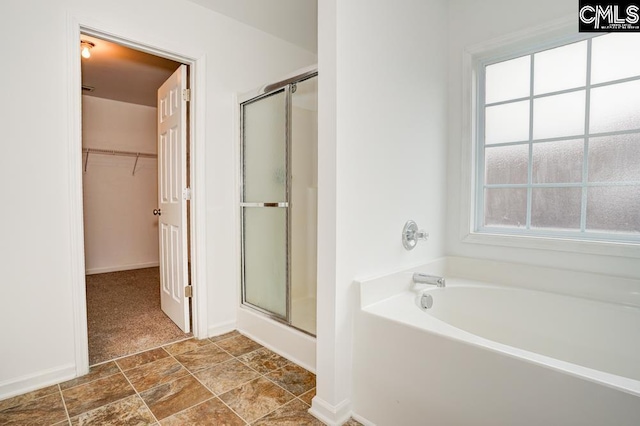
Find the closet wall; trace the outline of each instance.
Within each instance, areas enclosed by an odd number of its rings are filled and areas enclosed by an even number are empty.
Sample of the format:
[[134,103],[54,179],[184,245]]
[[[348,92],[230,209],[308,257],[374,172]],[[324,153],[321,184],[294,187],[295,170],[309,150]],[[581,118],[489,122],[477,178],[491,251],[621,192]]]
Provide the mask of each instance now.
[[[131,157],[93,154],[89,155],[83,180],[84,198],[85,264],[87,274],[91,274],[147,267],[158,266],[158,220],[151,212],[157,207],[157,159],[139,157],[134,176],[132,174],[136,157]],[[83,96],[83,147],[137,152],[156,153],[156,108],[88,96]]]

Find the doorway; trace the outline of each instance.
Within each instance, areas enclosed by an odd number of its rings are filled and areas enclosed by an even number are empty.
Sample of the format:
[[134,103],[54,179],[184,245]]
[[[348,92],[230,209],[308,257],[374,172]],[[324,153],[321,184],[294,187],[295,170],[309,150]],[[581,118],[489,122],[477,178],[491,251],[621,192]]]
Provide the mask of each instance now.
[[[188,82],[187,67],[179,62],[136,50],[108,40],[81,33],[81,42],[90,47],[90,56],[82,58],[82,126],[84,249],[89,363],[91,365],[156,347],[191,336],[190,298],[187,293],[189,262],[189,227],[187,215],[189,179],[187,103],[173,81],[177,79],[184,85]],[[177,109],[183,108],[182,127],[172,124],[165,130],[175,104]],[[178,301],[179,307],[169,306],[174,299]],[[163,98],[158,94],[158,88],[166,94]],[[157,105],[159,98],[164,107]]]

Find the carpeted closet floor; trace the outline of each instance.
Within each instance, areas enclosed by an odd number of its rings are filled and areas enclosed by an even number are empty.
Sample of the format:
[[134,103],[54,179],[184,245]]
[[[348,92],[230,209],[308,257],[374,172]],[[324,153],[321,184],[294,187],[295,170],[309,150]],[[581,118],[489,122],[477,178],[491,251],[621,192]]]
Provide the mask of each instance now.
[[89,347],[89,359],[91,365],[138,352],[190,337],[191,333],[185,334],[161,311],[160,300],[159,267],[92,275],[86,277],[87,308]]

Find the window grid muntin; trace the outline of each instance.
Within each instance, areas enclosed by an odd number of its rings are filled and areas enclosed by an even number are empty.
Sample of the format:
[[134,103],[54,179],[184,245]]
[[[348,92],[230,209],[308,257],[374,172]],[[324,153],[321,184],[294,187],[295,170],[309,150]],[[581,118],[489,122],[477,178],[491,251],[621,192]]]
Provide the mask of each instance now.
[[[640,80],[640,75],[595,84],[591,85],[592,53],[592,40],[595,36],[587,39],[587,75],[585,86],[534,95],[534,68],[535,54],[547,50],[579,42],[581,40],[558,43],[541,49],[524,52],[495,60],[486,60],[479,63],[480,71],[477,75],[478,86],[477,93],[478,104],[476,129],[478,137],[477,156],[475,231],[488,232],[495,234],[588,239],[606,241],[638,241],[637,235],[629,232],[608,230],[586,230],[587,190],[591,187],[626,186],[640,186],[640,181],[588,182],[588,142],[590,138],[640,133],[640,128],[625,130],[589,134],[590,98],[590,89]],[[528,184],[485,184],[485,112],[487,107],[525,101],[529,100],[529,140],[488,144],[487,147],[492,147],[529,144]],[[533,139],[533,103],[535,99],[580,91],[585,91],[585,116],[584,135],[572,135],[550,138]],[[570,183],[533,183],[533,144],[578,139],[584,139],[582,181]],[[582,187],[580,227],[578,231],[572,230],[544,228],[532,228],[530,223],[532,210],[531,199],[533,188],[565,188],[568,187]],[[530,96],[485,104],[486,68],[490,65],[530,55]],[[485,226],[485,190],[494,188],[527,188],[526,222],[525,227],[493,226]]]
[[640,186],[640,181],[634,181],[612,182],[606,181],[608,182],[589,182],[585,184],[581,182],[551,183],[511,184],[485,184],[484,189],[507,188],[551,188],[584,187],[588,188],[593,187],[604,187],[627,186]]
[[589,158],[589,141],[590,137],[589,133],[590,125],[590,111],[591,89],[591,74],[592,66],[591,62],[592,54],[592,39],[589,39],[587,45],[587,58],[585,96],[585,111],[584,134],[583,162],[582,183],[583,184],[582,191],[580,227],[580,231],[584,233],[586,232],[586,219],[588,196],[587,186],[588,182]]
[[530,53],[530,71],[529,76],[530,80],[529,91],[529,128],[528,153],[527,190],[526,214],[525,229],[531,229],[532,204],[532,197],[533,191],[531,187],[533,171],[533,144],[532,144],[534,128],[534,89],[535,55]]
[[[612,136],[627,135],[640,134],[640,128],[638,129],[634,129],[608,132],[590,133],[588,138],[596,138]],[[581,133],[581,134],[572,135],[549,138],[542,138],[531,141],[533,144],[562,141],[571,140],[584,139],[587,135]],[[488,144],[487,147],[494,148],[492,147],[497,147],[513,145],[520,145],[529,143],[529,140],[519,140],[521,141],[504,142]]]
[[[590,89],[592,89],[626,83],[640,80],[640,75],[631,77],[594,84],[589,85]],[[535,99],[543,98],[558,95],[582,91],[588,87],[586,85],[573,88],[565,89],[559,91],[551,92],[535,95],[532,97]],[[517,98],[485,104],[484,106],[489,107],[512,103],[525,101],[531,98],[531,96],[527,97],[523,97]],[[494,62],[489,62],[484,65],[485,67],[494,64]],[[587,61],[591,58],[589,53]],[[590,66],[588,70],[590,76]]]

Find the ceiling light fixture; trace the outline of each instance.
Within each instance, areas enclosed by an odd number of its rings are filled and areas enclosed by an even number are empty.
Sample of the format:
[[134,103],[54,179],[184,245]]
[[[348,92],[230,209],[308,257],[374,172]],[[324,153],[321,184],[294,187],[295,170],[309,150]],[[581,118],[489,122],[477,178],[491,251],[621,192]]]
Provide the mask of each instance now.
[[81,40],[81,56],[84,58],[90,58],[91,54],[90,50],[95,46],[95,44],[91,42],[85,40]]

